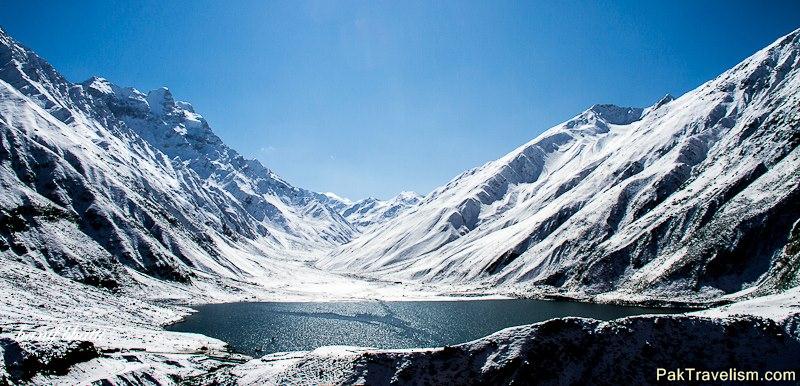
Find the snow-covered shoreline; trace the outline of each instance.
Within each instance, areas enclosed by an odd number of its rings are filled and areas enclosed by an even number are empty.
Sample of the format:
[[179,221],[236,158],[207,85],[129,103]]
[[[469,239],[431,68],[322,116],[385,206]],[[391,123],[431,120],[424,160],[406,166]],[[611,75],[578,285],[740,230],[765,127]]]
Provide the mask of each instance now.
[[[246,385],[247,374],[264,374],[263,363],[271,363],[280,354],[273,354],[265,359],[254,359],[230,352],[224,342],[200,335],[165,331],[162,326],[180,320],[193,311],[172,299],[168,304],[163,300],[143,301],[73,282],[53,274],[40,275],[36,270],[17,263],[10,262],[5,266],[1,281],[3,292],[14,296],[7,297],[0,315],[1,339],[14,340],[24,332],[29,338],[48,336],[34,345],[42,352],[58,351],[76,328],[87,333],[101,329],[104,333],[89,340],[97,350],[96,357],[72,365],[66,374],[60,375],[42,373],[29,379],[30,383],[37,384],[90,382],[104,379],[135,382],[145,373],[154,376],[165,384],[171,384],[169,379],[203,379],[241,374]],[[758,298],[685,314],[687,316],[707,318],[720,321],[750,315],[771,319],[780,324],[800,313],[800,296],[796,289],[781,294]],[[358,291],[340,299],[320,297],[317,291],[300,295],[296,292],[294,301],[339,301],[390,300],[375,297],[380,291],[363,292],[359,285],[353,284]],[[309,356],[326,358],[337,349],[320,349],[310,353],[285,354],[290,361],[276,360],[270,369],[278,365],[288,372],[298,360],[309,361]],[[393,300],[477,300],[473,297],[443,295],[439,293],[418,291],[419,296],[405,296]],[[287,300],[274,293],[263,298],[239,299],[235,296],[214,302]],[[351,359],[375,350],[347,349]],[[78,304],[95,304],[90,310],[80,310]],[[382,350],[387,353],[403,353],[409,350]],[[387,283],[388,289],[383,294],[398,290]],[[499,298],[503,296],[489,296],[485,298]]]

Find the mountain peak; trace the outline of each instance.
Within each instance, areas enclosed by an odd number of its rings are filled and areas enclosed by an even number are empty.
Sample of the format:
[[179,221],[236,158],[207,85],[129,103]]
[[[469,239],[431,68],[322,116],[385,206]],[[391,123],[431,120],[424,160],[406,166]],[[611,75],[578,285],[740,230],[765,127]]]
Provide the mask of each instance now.
[[659,106],[670,102],[676,99],[674,96],[669,93],[668,93],[663,97],[661,98],[657,104]]
[[608,123],[618,125],[626,125],[637,121],[642,118],[643,109],[635,107],[623,107],[612,104],[595,104],[586,111],[592,113]]
[[667,93],[664,97],[662,97],[659,101],[647,108],[643,111],[642,116],[648,115],[649,114],[653,111],[654,111],[671,102],[676,99],[671,94]]
[[103,94],[113,94],[115,93],[114,89],[119,88],[113,84],[105,78],[97,76],[93,76],[79,84],[87,88],[93,89]]
[[161,87],[148,92],[146,98],[152,113],[157,116],[163,115],[176,109],[176,104],[171,92],[167,87]]
[[413,191],[402,191],[393,199],[406,202],[409,201],[419,201],[422,197],[421,195]]
[[336,200],[344,204],[348,205],[352,205],[353,201],[345,197],[340,196],[332,192],[324,192],[323,195],[331,199]]

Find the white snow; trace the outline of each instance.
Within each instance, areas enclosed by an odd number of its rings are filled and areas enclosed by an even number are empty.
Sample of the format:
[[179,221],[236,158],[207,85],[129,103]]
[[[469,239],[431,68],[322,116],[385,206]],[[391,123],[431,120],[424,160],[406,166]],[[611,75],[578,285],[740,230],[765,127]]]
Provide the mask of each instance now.
[[[758,253],[745,250],[749,238],[757,238],[758,229],[773,226],[776,237],[787,237],[794,225],[780,221],[776,207],[790,206],[800,186],[800,150],[796,145],[800,115],[800,32],[794,31],[713,80],[674,100],[669,95],[647,109],[596,105],[568,121],[550,129],[505,156],[464,173],[429,194],[419,205],[387,222],[371,228],[322,259],[318,267],[396,280],[456,283],[477,283],[524,293],[556,291],[618,299],[708,301],[741,291],[741,296],[752,296],[751,288],[758,287],[761,294],[774,290],[770,277],[774,277],[783,246],[779,241]],[[731,249],[734,255],[755,255],[739,273],[710,273],[704,267],[716,259],[718,264]]]
[[374,227],[387,222],[397,217],[406,212],[411,211],[421,202],[423,197],[414,192],[409,191],[405,191],[392,198],[387,200],[381,200],[371,197],[348,205],[340,210],[340,214],[351,223],[363,231],[369,228]]

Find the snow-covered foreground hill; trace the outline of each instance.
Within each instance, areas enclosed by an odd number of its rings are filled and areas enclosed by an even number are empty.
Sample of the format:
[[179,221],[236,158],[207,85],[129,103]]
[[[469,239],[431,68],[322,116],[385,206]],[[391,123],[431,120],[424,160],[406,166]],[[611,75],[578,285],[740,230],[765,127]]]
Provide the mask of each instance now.
[[[327,347],[308,352],[281,353],[270,355],[194,379],[194,384],[215,385],[252,385],[275,384],[310,385],[442,385],[643,385],[668,383],[667,371],[683,371],[682,384],[694,384],[688,381],[706,380],[702,384],[733,384],[716,378],[687,378],[686,368],[707,372],[725,372],[730,371],[753,372],[757,375],[739,374],[730,379],[758,385],[762,378],[737,378],[766,376],[789,381],[775,384],[796,384],[797,360],[800,356],[800,340],[797,317],[780,321],[749,316],[741,316],[719,319],[690,315],[631,317],[609,322],[578,318],[555,319],[537,324],[510,328],[469,343],[445,348],[403,350],[374,350],[351,347]],[[659,380],[658,369],[665,371]]]
[[796,247],[800,233],[800,31],[792,32],[716,78],[677,99],[668,96],[647,109],[596,105],[501,158],[464,173],[425,197],[421,204],[390,221],[369,230],[324,258],[318,265],[325,269],[367,273],[396,279],[481,284],[491,288],[514,288],[526,293],[541,291],[616,299],[709,300],[745,294],[776,292],[798,285],[800,266]]

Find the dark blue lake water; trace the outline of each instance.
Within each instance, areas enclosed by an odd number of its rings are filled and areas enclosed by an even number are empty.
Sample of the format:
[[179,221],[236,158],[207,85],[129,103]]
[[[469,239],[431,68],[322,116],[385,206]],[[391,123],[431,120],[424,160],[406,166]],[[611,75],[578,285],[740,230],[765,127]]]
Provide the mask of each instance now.
[[327,345],[349,345],[382,348],[398,348],[431,347],[457,344],[480,338],[507,327],[534,323],[554,318],[572,316],[609,320],[632,315],[681,312],[682,310],[634,307],[570,302],[521,299],[500,300],[365,302],[277,302],[216,304],[196,306],[197,312],[181,322],[166,328],[172,331],[200,333],[228,342],[236,351],[253,356],[282,351],[308,350]]

